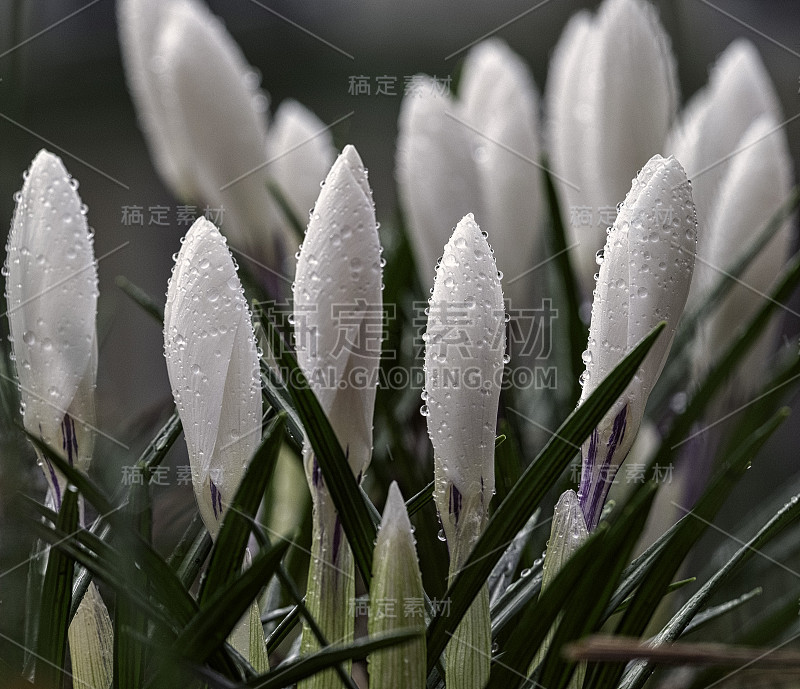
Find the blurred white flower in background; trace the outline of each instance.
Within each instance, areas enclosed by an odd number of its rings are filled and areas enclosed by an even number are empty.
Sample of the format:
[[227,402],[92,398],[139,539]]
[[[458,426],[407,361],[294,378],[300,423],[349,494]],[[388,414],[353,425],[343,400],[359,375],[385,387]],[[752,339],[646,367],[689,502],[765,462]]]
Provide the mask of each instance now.
[[118,0],[120,39],[129,86],[153,161],[164,182],[178,198],[204,203],[222,211],[222,228],[234,246],[272,269],[280,270],[284,256],[299,242],[267,190],[268,180],[276,184],[290,203],[295,213],[304,220],[318,192],[319,186],[335,154],[330,133],[317,117],[297,102],[284,103],[276,114],[276,132],[268,131],[269,105],[266,95],[259,88],[259,77],[219,19],[197,0]]
[[450,231],[467,212],[471,212],[480,226],[492,236],[497,265],[510,283],[509,291],[512,307],[524,308],[531,305],[532,299],[529,270],[540,254],[543,194],[540,166],[539,97],[527,64],[502,41],[490,38],[471,49],[464,63],[458,98],[452,98],[446,93],[437,93],[435,81],[423,76],[416,92],[405,95],[400,116],[397,149],[397,173],[398,189],[421,282],[426,285],[433,275],[435,264]]
[[653,6],[643,0],[605,0],[595,16],[580,11],[569,20],[556,47],[550,65],[545,93],[546,143],[570,245],[577,244],[572,251],[573,262],[585,299],[592,293],[595,255],[605,244],[606,229],[613,222],[619,200],[623,198],[637,172],[655,154],[661,152],[678,104],[676,68],[669,41]]
[[[755,47],[744,38],[729,45],[712,68],[707,86],[696,93],[686,106],[666,146],[684,165],[691,181],[698,217],[697,263],[687,308],[697,308],[731,267],[750,249],[769,220],[787,199],[793,184],[792,164],[780,106],[770,79]],[[701,378],[713,362],[732,342],[738,327],[754,316],[787,261],[791,247],[791,220],[786,220],[729,292],[701,325],[693,351],[693,367],[696,379]],[[737,371],[725,397],[735,403],[754,391],[762,381],[775,339],[777,320],[760,338]]]

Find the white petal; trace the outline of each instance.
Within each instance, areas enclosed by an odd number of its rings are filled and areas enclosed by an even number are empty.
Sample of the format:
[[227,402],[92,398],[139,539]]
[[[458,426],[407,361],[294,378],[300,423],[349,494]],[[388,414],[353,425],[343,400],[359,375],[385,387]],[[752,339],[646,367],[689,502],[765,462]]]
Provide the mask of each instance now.
[[[668,39],[652,6],[642,0],[606,0],[596,18],[596,25],[589,41],[581,79],[581,89],[585,90],[586,128],[583,141],[589,163],[583,174],[586,197],[596,216],[613,210],[626,193],[632,178],[653,154],[661,150],[677,106],[677,86],[674,61]],[[593,250],[602,249],[602,235]],[[602,231],[604,225],[596,223],[596,229]]]
[[[701,278],[709,282],[699,288],[706,293],[752,244],[782,203],[788,198],[792,184],[792,167],[785,131],[771,114],[765,114],[754,121],[738,144],[720,188],[712,215],[707,242],[708,253]],[[791,242],[791,221],[786,221],[740,278],[742,284],[736,284],[704,325],[696,357],[698,375],[732,343],[740,326],[748,322],[763,305],[766,297],[788,259]],[[774,327],[763,336],[738,369],[737,383],[739,395],[751,392],[762,383],[775,336]]]
[[[653,156],[637,180],[641,184],[648,168],[653,172],[651,178],[639,187],[639,195],[634,204],[630,228],[629,283],[630,297],[627,352],[632,350],[639,341],[661,321],[667,321],[667,327],[651,350],[642,367],[641,393],[643,400],[647,399],[664,366],[680,318],[683,312],[692,278],[695,262],[697,226],[691,188],[684,170],[676,159]],[[634,193],[635,183],[625,203],[629,203],[630,195]]]
[[594,162],[587,159],[587,150],[583,142],[587,129],[587,106],[584,102],[585,94],[579,76],[583,73],[587,52],[586,46],[591,34],[591,17],[588,12],[582,11],[572,16],[561,35],[550,62],[545,93],[547,144],[549,159],[560,203],[562,216],[568,234],[569,246],[577,244],[572,251],[575,268],[585,294],[590,294],[594,286],[592,275],[596,270],[595,257],[598,242],[603,242],[603,228],[598,226],[593,214],[588,225],[578,222],[579,209],[590,204],[584,182],[584,173]]
[[532,299],[530,280],[520,278],[535,262],[535,256],[541,236],[542,204],[538,104],[538,96],[531,76],[524,62],[500,40],[494,39],[482,43],[471,50],[465,62],[460,90],[461,112],[473,129],[473,155],[481,180],[484,215],[481,225],[492,237],[498,268],[503,272],[510,287],[512,308],[530,308]]
[[177,146],[166,117],[166,112],[157,81],[158,61],[155,56],[155,49],[165,16],[173,0],[120,0],[117,4],[117,15],[122,56],[128,85],[151,157],[158,172],[164,181],[178,198],[190,198],[197,192],[190,187],[190,176],[186,168],[187,164],[181,147]]
[[398,127],[397,160],[397,174],[398,190],[412,247],[417,264],[417,271],[423,284],[429,284],[434,272],[435,264],[452,228],[469,210],[482,218],[480,182],[472,155],[469,130],[454,118],[460,117],[454,104],[447,95],[433,95],[434,88],[429,77],[421,76],[419,93],[411,94],[403,99]]
[[430,305],[426,335],[425,384],[428,432],[433,445],[436,477],[436,501],[448,539],[452,537],[451,529],[458,526],[462,498],[464,510],[483,508],[484,514],[494,489],[494,443],[505,343],[503,294],[489,245],[471,214],[460,221],[444,249],[443,259],[437,271]]
[[169,8],[156,50],[163,68],[159,74],[159,83],[171,128],[171,134],[188,162],[188,171],[192,176],[191,187],[206,204],[224,208],[222,227],[233,244],[274,265],[277,237],[265,231],[274,225],[274,210],[266,188],[266,134],[267,100],[257,87],[257,77],[219,19],[193,0],[178,0]]
[[[780,119],[780,107],[768,74],[754,45],[746,39],[737,39],[728,46],[712,68],[707,86],[696,93],[687,104],[666,145],[666,151],[680,160],[692,183],[700,228],[707,228],[718,187],[730,163],[727,158],[735,149],[750,124],[761,114],[768,113]],[[704,237],[706,233],[700,232],[698,250],[699,256],[705,256]]]
[[232,498],[245,467],[259,442],[262,407],[258,358],[250,315],[233,261],[224,239],[215,226],[204,218],[199,218],[191,227],[180,250],[169,286],[165,311],[165,354],[170,382],[181,419],[191,462],[193,482],[201,513],[208,528],[215,536],[222,511]]
[[18,198],[7,245],[6,284],[9,322],[24,411],[24,425],[30,432],[38,435],[70,461],[85,469],[91,457],[91,436],[88,428],[75,429],[75,424],[92,424],[94,420],[93,398],[97,364],[96,353],[97,268],[94,256],[93,243],[75,181],[71,178],[58,157],[43,150],[38,153],[29,170]]
[[325,178],[336,156],[331,134],[320,119],[308,109],[295,100],[285,100],[276,112],[268,134],[267,149],[267,158],[270,162],[267,171],[284,195],[298,219],[305,223],[319,193],[321,183]]
[[371,192],[364,167],[355,148],[347,145],[328,173],[313,211],[297,264],[294,294],[295,337],[299,365],[308,378],[344,449],[355,474],[363,473],[369,463],[372,447],[372,422],[381,344],[382,305],[380,244]]
[[594,529],[615,472],[624,460],[636,437],[649,395],[662,370],[687,298],[694,265],[696,244],[696,216],[691,196],[691,187],[680,164],[672,157],[665,159],[656,154],[639,172],[608,235],[594,299],[581,401],[585,400],[627,353],[661,321],[666,321],[667,325],[623,395],[611,408],[582,449],[583,458],[580,497],[588,528]]

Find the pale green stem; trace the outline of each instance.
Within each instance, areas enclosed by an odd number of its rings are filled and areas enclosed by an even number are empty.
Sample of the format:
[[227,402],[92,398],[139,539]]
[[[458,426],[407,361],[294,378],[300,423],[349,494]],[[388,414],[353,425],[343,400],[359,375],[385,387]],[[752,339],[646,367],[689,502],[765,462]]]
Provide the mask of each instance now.
[[[488,585],[484,584],[451,638],[446,651],[446,679],[448,689],[483,689],[489,677],[491,656],[491,628]],[[452,545],[449,578],[451,582],[466,561],[483,528],[485,517],[483,507],[476,507],[475,511],[482,514],[471,514],[472,510],[464,509],[459,517],[462,521]]]
[[[324,488],[314,488],[313,527],[311,551],[306,598],[306,607],[319,626],[323,636],[329,644],[340,644],[352,642],[354,633],[355,584],[353,555],[331,500]],[[342,683],[334,670],[327,670],[299,683],[297,689],[340,689]],[[319,649],[319,643],[308,625],[304,623],[301,646],[301,654],[306,654]],[[348,673],[351,666],[349,662],[344,664]]]

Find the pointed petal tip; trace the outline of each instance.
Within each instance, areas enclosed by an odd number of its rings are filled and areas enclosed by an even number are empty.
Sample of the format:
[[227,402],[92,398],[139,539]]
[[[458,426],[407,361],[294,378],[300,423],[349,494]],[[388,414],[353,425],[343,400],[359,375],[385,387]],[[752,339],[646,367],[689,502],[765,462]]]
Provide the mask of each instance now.
[[381,530],[389,526],[408,531],[412,529],[403,497],[396,481],[393,481],[389,489],[381,524]]

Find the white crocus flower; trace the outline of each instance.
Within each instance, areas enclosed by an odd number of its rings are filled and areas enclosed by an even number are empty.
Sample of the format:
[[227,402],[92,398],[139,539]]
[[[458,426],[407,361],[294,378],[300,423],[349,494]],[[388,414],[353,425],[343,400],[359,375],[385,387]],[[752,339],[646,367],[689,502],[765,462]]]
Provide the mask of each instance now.
[[[97,340],[95,323],[98,297],[97,274],[92,235],[87,224],[85,209],[77,192],[77,182],[69,175],[60,158],[42,149],[33,161],[18,196],[8,241],[5,271],[9,323],[20,389],[24,426],[75,467],[85,471],[91,463],[95,417],[94,397],[97,369]],[[59,510],[66,480],[41,453],[39,460],[48,482],[55,506]]]
[[542,216],[542,185],[540,168],[539,98],[527,65],[505,43],[497,39],[491,39],[474,46],[465,59],[458,99],[437,92],[436,83],[424,76],[417,91],[404,98],[399,124],[398,153],[398,184],[421,279],[427,283],[451,229],[469,208],[485,230],[492,236],[498,267],[511,282],[511,301],[520,308],[530,305],[530,281],[526,272],[534,263]]
[[[768,74],[755,47],[745,39],[738,39],[729,45],[717,60],[710,73],[708,85],[696,93],[686,105],[665,146],[666,151],[680,160],[692,182],[692,188],[700,229],[698,240],[698,257],[707,258],[707,244],[711,235],[706,229],[711,221],[717,193],[728,168],[735,159],[734,153],[741,148],[740,143],[746,131],[757,117],[768,113],[780,120],[780,106]],[[702,300],[702,295],[693,286],[690,298],[690,306],[697,299]],[[697,277],[708,270],[702,263],[697,266]]]
[[[372,457],[372,425],[382,333],[381,251],[373,202],[366,171],[354,146],[347,145],[333,165],[315,204],[297,263],[294,293],[294,326],[298,362],[328,418],[356,478],[360,481]],[[348,608],[355,596],[353,556],[313,451],[307,442],[304,451],[306,473],[313,500],[312,559],[308,577],[307,605],[329,643],[343,643],[354,636],[354,622]],[[302,683],[304,687],[324,688],[340,684],[333,671],[326,671]],[[302,648],[305,652],[318,647],[310,629],[304,628]]]
[[538,92],[529,71],[523,60],[500,40],[492,39],[478,44],[468,54],[464,64],[459,93],[462,114],[472,133],[473,156],[480,178],[484,216],[479,218],[481,226],[491,237],[498,269],[505,275],[506,296],[510,298],[512,310],[531,307],[531,271],[541,237],[540,230],[543,212],[543,195],[540,162],[541,151]]
[[[370,595],[369,636],[401,629],[416,629],[420,635],[419,639],[372,654],[369,658],[369,674],[372,685],[384,689],[423,689],[426,685],[426,672],[425,619],[419,612],[420,602],[424,600],[424,593],[411,523],[397,483],[392,481],[389,491],[374,549],[372,580]],[[393,605],[390,611],[386,606],[387,601]]]
[[428,284],[433,277],[435,264],[447,239],[447,233],[463,216],[466,209],[481,207],[480,178],[472,156],[471,131],[451,117],[457,110],[448,93],[440,94],[435,80],[423,75],[418,75],[418,92],[403,99],[398,125],[396,173],[400,200],[405,213],[405,220],[421,283]]
[[266,135],[267,99],[257,88],[258,78],[219,19],[194,0],[177,0],[168,8],[155,50],[160,67],[156,74],[170,132],[194,194],[208,203],[224,208],[222,223],[227,235],[235,245],[263,257],[270,264],[275,264],[275,238],[267,232],[275,212],[266,189]]
[[[97,368],[96,316],[98,295],[97,272],[92,235],[87,224],[86,211],[77,192],[77,181],[71,177],[58,157],[42,149],[34,158],[18,196],[7,245],[5,272],[9,323],[19,384],[24,426],[77,469],[87,472],[92,458],[95,415],[94,397]],[[112,674],[111,653],[112,640],[111,623],[106,607],[93,582],[84,596],[68,631],[76,684],[90,682],[99,689],[110,686]],[[65,477],[37,450],[55,509],[59,509],[67,483]],[[79,509],[83,523],[82,500]]]
[[588,528],[595,529],[613,478],[635,440],[649,395],[663,368],[687,297],[695,260],[696,218],[689,181],[677,160],[656,155],[638,172],[607,238],[594,296],[588,346],[584,356],[586,370],[582,377],[581,403],[591,394],[627,353],[662,320],[668,324],[624,393],[609,411],[582,448],[583,464],[579,495]]
[[116,4],[122,57],[127,78],[127,82],[137,108],[137,112],[151,158],[161,178],[179,198],[191,198],[196,192],[192,185],[187,161],[182,159],[181,152],[166,126],[166,112],[155,74],[162,68],[155,56],[157,41],[168,9],[175,0],[119,0]]
[[547,133],[550,162],[556,177],[570,244],[577,244],[573,249],[576,271],[585,294],[591,292],[596,253],[604,246],[606,228],[613,219],[617,202],[625,193],[635,172],[657,151],[661,150],[677,106],[676,68],[668,39],[652,6],[643,0],[605,0],[594,18],[582,13],[571,21],[557,45],[551,65],[546,89]]
[[170,383],[185,435],[192,472],[193,484],[201,515],[212,537],[217,535],[222,516],[237,488],[247,464],[260,441],[262,406],[259,364],[253,328],[245,297],[226,241],[214,224],[204,218],[198,218],[188,231],[176,259],[168,289],[164,319],[165,355]]
[[[204,218],[198,218],[186,234],[169,282],[164,319],[165,355],[170,383],[182,424],[192,471],[192,481],[200,513],[211,536],[216,538],[224,514],[238,487],[246,467],[261,439],[262,400],[259,361],[251,318],[233,259],[224,238],[214,224]],[[258,606],[256,601],[231,636],[231,642],[245,658],[260,663],[266,651],[252,653],[253,619],[260,619]]]
[[[459,222],[446,246],[435,278],[426,331],[425,374],[425,396],[428,432],[434,448],[435,482],[434,496],[450,552],[450,577],[454,576],[464,564],[488,518],[488,504],[494,492],[494,444],[505,344],[503,295],[492,251],[471,213]],[[488,589],[485,585],[458,628],[447,650],[447,683],[456,688],[483,687],[488,677],[491,641],[488,607]]]
[[267,159],[269,163],[267,169],[271,178],[283,194],[296,217],[304,226],[319,193],[320,182],[324,180],[336,156],[336,152],[329,129],[307,108],[296,101],[290,99],[282,102],[276,111],[267,136]]
[[128,83],[154,162],[161,177],[179,199],[204,204],[219,211],[223,230],[234,246],[272,269],[278,268],[287,248],[297,241],[271,197],[266,185],[272,179],[304,218],[314,200],[334,154],[330,135],[316,118],[298,104],[290,102],[275,123],[281,128],[268,137],[268,98],[258,87],[258,76],[219,19],[197,0],[118,0],[118,14],[120,38]]
[[[704,255],[698,254],[698,290],[706,295],[730,267],[752,244],[758,233],[788,198],[793,183],[792,164],[785,132],[772,114],[764,114],[756,119],[746,131],[736,147],[738,153],[731,159],[716,196],[708,228]],[[696,377],[703,375],[717,356],[731,345],[741,325],[749,322],[761,306],[788,258],[791,246],[792,221],[786,221],[761,251],[721,303],[701,325],[693,360]],[[776,320],[764,333],[742,363],[738,366],[731,393],[737,399],[754,392],[763,381],[771,350],[774,344]]]

